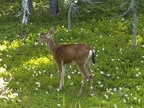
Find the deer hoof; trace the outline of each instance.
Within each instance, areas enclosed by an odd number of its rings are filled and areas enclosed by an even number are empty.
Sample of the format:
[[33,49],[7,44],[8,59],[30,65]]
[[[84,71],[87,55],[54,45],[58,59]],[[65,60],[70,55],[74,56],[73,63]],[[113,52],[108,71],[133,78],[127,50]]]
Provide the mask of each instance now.
[[94,96],[94,91],[93,88],[90,92],[91,96]]

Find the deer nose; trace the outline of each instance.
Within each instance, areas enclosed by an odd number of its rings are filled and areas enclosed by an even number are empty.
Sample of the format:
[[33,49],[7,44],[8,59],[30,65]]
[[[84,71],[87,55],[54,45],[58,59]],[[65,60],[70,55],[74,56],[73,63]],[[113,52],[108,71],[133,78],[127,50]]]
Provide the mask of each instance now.
[[37,42],[38,42],[38,40],[34,41]]
[[35,45],[38,45],[38,40],[36,40],[35,43]]

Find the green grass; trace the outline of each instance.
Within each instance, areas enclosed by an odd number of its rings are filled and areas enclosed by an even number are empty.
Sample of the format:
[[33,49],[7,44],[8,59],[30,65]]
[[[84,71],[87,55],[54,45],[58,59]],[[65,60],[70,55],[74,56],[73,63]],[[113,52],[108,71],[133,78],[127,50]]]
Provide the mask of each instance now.
[[[14,15],[6,16],[2,16],[6,18],[1,18],[0,35],[1,38],[0,43],[0,59],[3,61],[0,61],[0,78],[3,78],[6,83],[12,75],[13,78],[10,82],[6,88],[12,89],[13,90],[5,95],[8,96],[9,100],[0,98],[0,107],[3,108],[139,108],[144,106],[144,86],[143,82],[144,74],[144,52],[143,48],[144,38],[143,28],[142,25],[144,24],[143,19],[143,15],[139,14],[138,26],[137,47],[134,49],[132,48],[131,35],[128,27],[131,23],[125,19],[125,21],[120,18],[116,18],[110,17],[103,18],[103,21],[99,20],[97,21],[98,17],[91,19],[87,19],[87,23],[83,20],[79,20],[78,18],[72,20],[76,23],[72,23],[72,30],[69,32],[66,30],[67,22],[63,16],[59,15],[54,18],[46,16],[40,16],[45,13],[42,10],[42,13],[36,13],[37,17],[33,19],[34,15],[30,17],[30,23],[26,26],[22,26],[19,22],[20,18],[15,21],[15,18],[9,19]],[[54,26],[55,32],[53,37],[57,44],[66,43],[84,43],[88,44],[95,50],[96,54],[96,65],[92,67],[94,78],[94,86],[95,92],[94,96],[90,96],[89,90],[90,90],[89,82],[87,82],[83,93],[80,97],[77,95],[80,88],[82,77],[79,71],[76,66],[72,66],[68,65],[66,70],[65,79],[65,88],[61,91],[57,91],[59,80],[57,67],[52,57],[47,50],[45,45],[36,45],[34,44],[39,34],[47,32],[47,30],[52,26]],[[13,98],[13,93],[18,93],[17,97]]]

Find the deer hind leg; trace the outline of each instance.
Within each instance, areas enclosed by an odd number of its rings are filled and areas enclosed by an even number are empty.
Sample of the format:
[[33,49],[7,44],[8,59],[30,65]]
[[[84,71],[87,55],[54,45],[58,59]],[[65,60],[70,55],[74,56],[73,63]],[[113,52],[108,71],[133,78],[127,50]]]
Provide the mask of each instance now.
[[81,71],[83,78],[80,90],[79,91],[79,95],[83,93],[82,92],[84,88],[84,86],[87,80],[87,75],[84,68],[84,64],[77,64],[79,68],[80,72]]
[[91,71],[90,66],[91,65],[89,61],[86,65],[85,63],[85,69],[87,73],[87,75],[90,81],[90,92],[92,96],[94,94],[93,81],[93,76]]
[[90,49],[89,54],[89,55],[86,61],[85,62],[85,70],[90,81],[90,92],[92,96],[94,94],[93,81],[93,77],[90,66],[91,66],[91,58],[92,60],[91,56],[92,58],[92,53]]
[[63,65],[63,61],[59,66],[58,64],[59,70],[59,75],[60,79],[59,86],[59,90],[61,90],[64,86],[64,77],[66,65],[64,63]]

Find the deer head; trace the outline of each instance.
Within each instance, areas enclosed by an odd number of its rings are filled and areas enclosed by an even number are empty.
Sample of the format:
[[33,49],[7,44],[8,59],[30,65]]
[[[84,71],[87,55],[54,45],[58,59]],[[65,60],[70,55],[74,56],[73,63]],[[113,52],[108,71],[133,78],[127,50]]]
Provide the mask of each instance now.
[[54,28],[53,27],[49,29],[48,32],[40,36],[36,41],[36,42],[41,43],[46,43],[50,41],[48,40],[52,40],[52,36],[54,32]]

